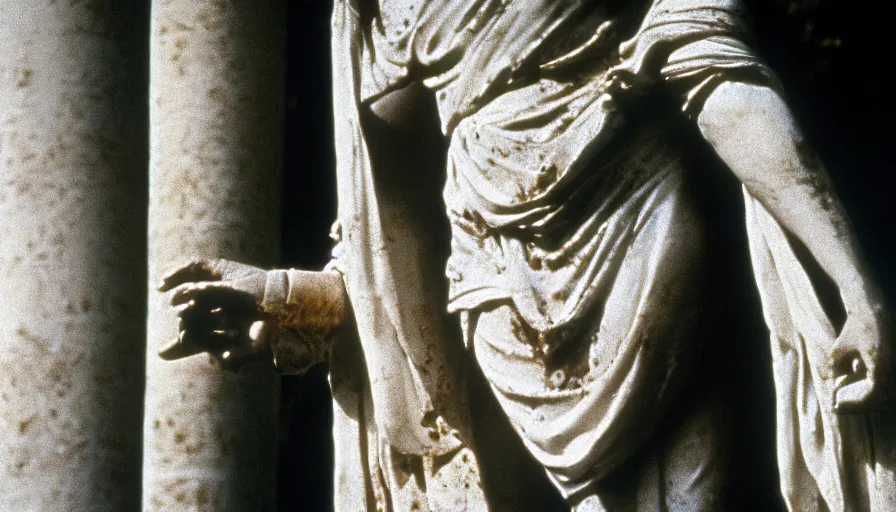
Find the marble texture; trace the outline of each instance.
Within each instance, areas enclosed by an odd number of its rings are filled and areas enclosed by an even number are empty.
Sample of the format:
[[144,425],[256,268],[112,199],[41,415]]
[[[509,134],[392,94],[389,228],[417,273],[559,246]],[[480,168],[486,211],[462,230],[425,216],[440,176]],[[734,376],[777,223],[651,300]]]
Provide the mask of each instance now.
[[[160,0],[152,3],[150,80],[149,281],[153,291],[166,270],[195,258],[227,257],[260,266],[271,266],[279,258],[279,222],[281,194],[283,4],[276,1],[245,3],[179,0]],[[214,360],[206,356],[169,363],[157,358],[157,351],[177,336],[176,315],[168,309],[164,295],[152,292],[149,299],[147,376],[144,429],[143,510],[270,510],[274,508],[278,380],[271,370],[256,365],[239,373],[222,373]]]
[[83,2],[37,1],[0,2],[0,510],[136,510],[140,503],[141,429],[144,363],[146,159],[144,41],[130,35],[141,34],[141,10],[114,6],[98,10]]

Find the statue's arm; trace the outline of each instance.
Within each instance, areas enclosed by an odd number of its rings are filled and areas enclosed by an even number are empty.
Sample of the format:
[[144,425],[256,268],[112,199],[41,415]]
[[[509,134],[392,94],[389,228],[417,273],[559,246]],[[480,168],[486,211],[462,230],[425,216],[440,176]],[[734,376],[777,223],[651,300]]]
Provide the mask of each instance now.
[[725,82],[708,97],[698,118],[698,125],[705,138],[753,196],[763,203],[782,225],[805,244],[821,266],[840,288],[847,311],[851,312],[878,300],[876,287],[870,279],[842,206],[833,189],[829,176],[799,131],[786,104],[777,92],[767,87],[735,82]]
[[868,405],[880,392],[887,340],[887,323],[881,293],[871,277],[841,204],[832,187],[830,177],[800,132],[789,109],[777,91],[768,87],[736,82],[727,82],[720,85],[709,95],[697,120],[700,131],[716,152],[756,199],[760,201],[787,231],[800,240],[839,289],[847,317],[831,359],[831,370],[837,375],[851,371],[867,374],[867,385],[853,396],[844,396],[840,404],[844,410],[852,405]]
[[[171,305],[177,308],[180,321],[178,338],[159,352],[164,359],[178,359],[207,351],[234,370],[249,360],[269,359],[283,372],[324,361],[331,332],[353,324],[342,272],[329,268],[322,271],[286,270],[266,270],[227,260],[197,260],[171,270],[159,285],[159,291],[168,292]],[[432,159],[440,142],[427,135],[438,128],[433,112],[431,95],[418,83],[385,95],[370,105],[361,105],[365,134],[386,184],[393,183],[406,192],[403,202],[413,205],[413,197],[419,193],[415,177],[428,178],[426,173],[434,167]],[[420,226],[421,237],[428,226]]]
[[178,337],[160,351],[161,358],[172,360],[207,352],[217,358],[227,369],[238,369],[244,363],[255,360],[268,360],[287,370],[306,367],[324,360],[328,335],[346,322],[347,301],[341,272],[334,271],[267,270],[228,260],[197,260],[173,269],[159,282],[159,291],[168,292],[171,305],[177,309],[179,318]]

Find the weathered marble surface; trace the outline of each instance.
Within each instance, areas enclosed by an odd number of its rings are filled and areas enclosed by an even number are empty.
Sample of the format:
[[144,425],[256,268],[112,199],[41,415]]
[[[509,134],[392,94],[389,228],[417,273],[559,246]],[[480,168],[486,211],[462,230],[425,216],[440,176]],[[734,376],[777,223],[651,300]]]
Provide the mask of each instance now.
[[0,1],[0,509],[12,511],[65,510],[121,511],[139,509],[144,353],[146,188],[145,42],[129,35],[141,33],[142,10],[110,4],[99,10],[84,2],[18,1]]
[[[277,1],[237,2],[162,0],[152,2],[150,79],[149,278],[153,290],[166,270],[193,257],[226,257],[261,266],[272,266],[279,258],[279,224],[281,192],[283,4]],[[178,336],[176,317],[163,295],[151,293],[148,312],[148,350],[144,436],[143,510],[270,510],[274,508],[278,379],[269,369],[257,366],[238,374],[220,372],[217,364],[207,356],[168,363],[157,358],[157,351]]]

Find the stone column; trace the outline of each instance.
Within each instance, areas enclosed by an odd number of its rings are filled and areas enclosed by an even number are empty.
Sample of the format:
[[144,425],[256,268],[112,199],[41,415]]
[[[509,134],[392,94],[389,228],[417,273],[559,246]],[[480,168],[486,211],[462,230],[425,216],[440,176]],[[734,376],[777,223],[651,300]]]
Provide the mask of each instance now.
[[194,258],[225,258],[269,268],[277,263],[279,254],[283,105],[283,49],[285,29],[285,6],[281,0],[156,0],[152,2],[150,86],[150,154],[149,297],[146,414],[144,426],[144,510],[266,511],[273,510],[279,381],[270,369],[250,365],[237,375],[221,373],[206,355],[166,363],[156,356],[157,349],[177,335],[177,320],[164,295],[153,290],[164,271]]
[[147,131],[146,78],[148,11],[126,2],[59,2],[51,0],[0,0],[0,511],[130,511],[140,507],[141,435],[144,375],[145,260]]

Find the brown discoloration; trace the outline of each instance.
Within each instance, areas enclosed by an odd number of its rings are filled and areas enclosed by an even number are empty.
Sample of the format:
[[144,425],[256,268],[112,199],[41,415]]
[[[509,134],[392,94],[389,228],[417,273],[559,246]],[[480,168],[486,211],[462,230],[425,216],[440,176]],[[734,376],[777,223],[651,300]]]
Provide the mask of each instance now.
[[819,156],[806,140],[800,138],[794,141],[794,147],[797,152],[801,172],[791,169],[790,173],[797,174],[796,183],[809,189],[812,197],[824,211],[829,213],[828,219],[833,225],[838,237],[848,237],[848,229],[837,199],[830,176],[826,172]]
[[579,336],[567,329],[557,329],[546,332],[540,332],[528,324],[518,313],[514,312],[511,317],[511,328],[515,338],[533,347],[533,355],[541,360],[545,371],[544,377],[546,387],[550,389],[574,389],[580,387],[590,371],[590,367],[587,356],[589,344],[587,337]]
[[541,270],[543,267],[543,259],[539,257],[529,254],[527,260],[527,261],[531,269],[536,270]]
[[24,88],[30,85],[34,74],[33,70],[29,68],[26,68],[21,70],[16,86],[20,88]]
[[344,292],[340,277],[333,287],[323,280],[331,277],[305,274],[298,277],[299,282],[294,282],[292,286],[296,289],[291,292],[297,297],[297,301],[285,303],[278,310],[266,312],[277,317],[281,325],[301,328],[310,334],[317,331],[326,332],[340,325],[344,317]]
[[558,174],[558,170],[556,165],[552,164],[542,168],[535,182],[534,188],[530,192],[530,196],[543,191],[556,182]]
[[568,297],[569,291],[567,288],[563,288],[556,291],[551,294],[552,299],[561,302],[565,301]]
[[200,484],[196,491],[196,495],[195,497],[197,505],[201,505],[200,506],[209,504],[211,500],[209,489],[205,484]]
[[830,179],[825,172],[820,159],[817,154],[806,141],[802,139],[794,140],[794,148],[796,149],[801,167],[801,175],[797,180],[798,184],[810,186],[814,197],[820,201],[825,210],[830,210],[833,202],[832,189]]
[[19,422],[18,427],[18,431],[20,435],[26,434],[34,422],[38,415],[35,414],[28,418]]

